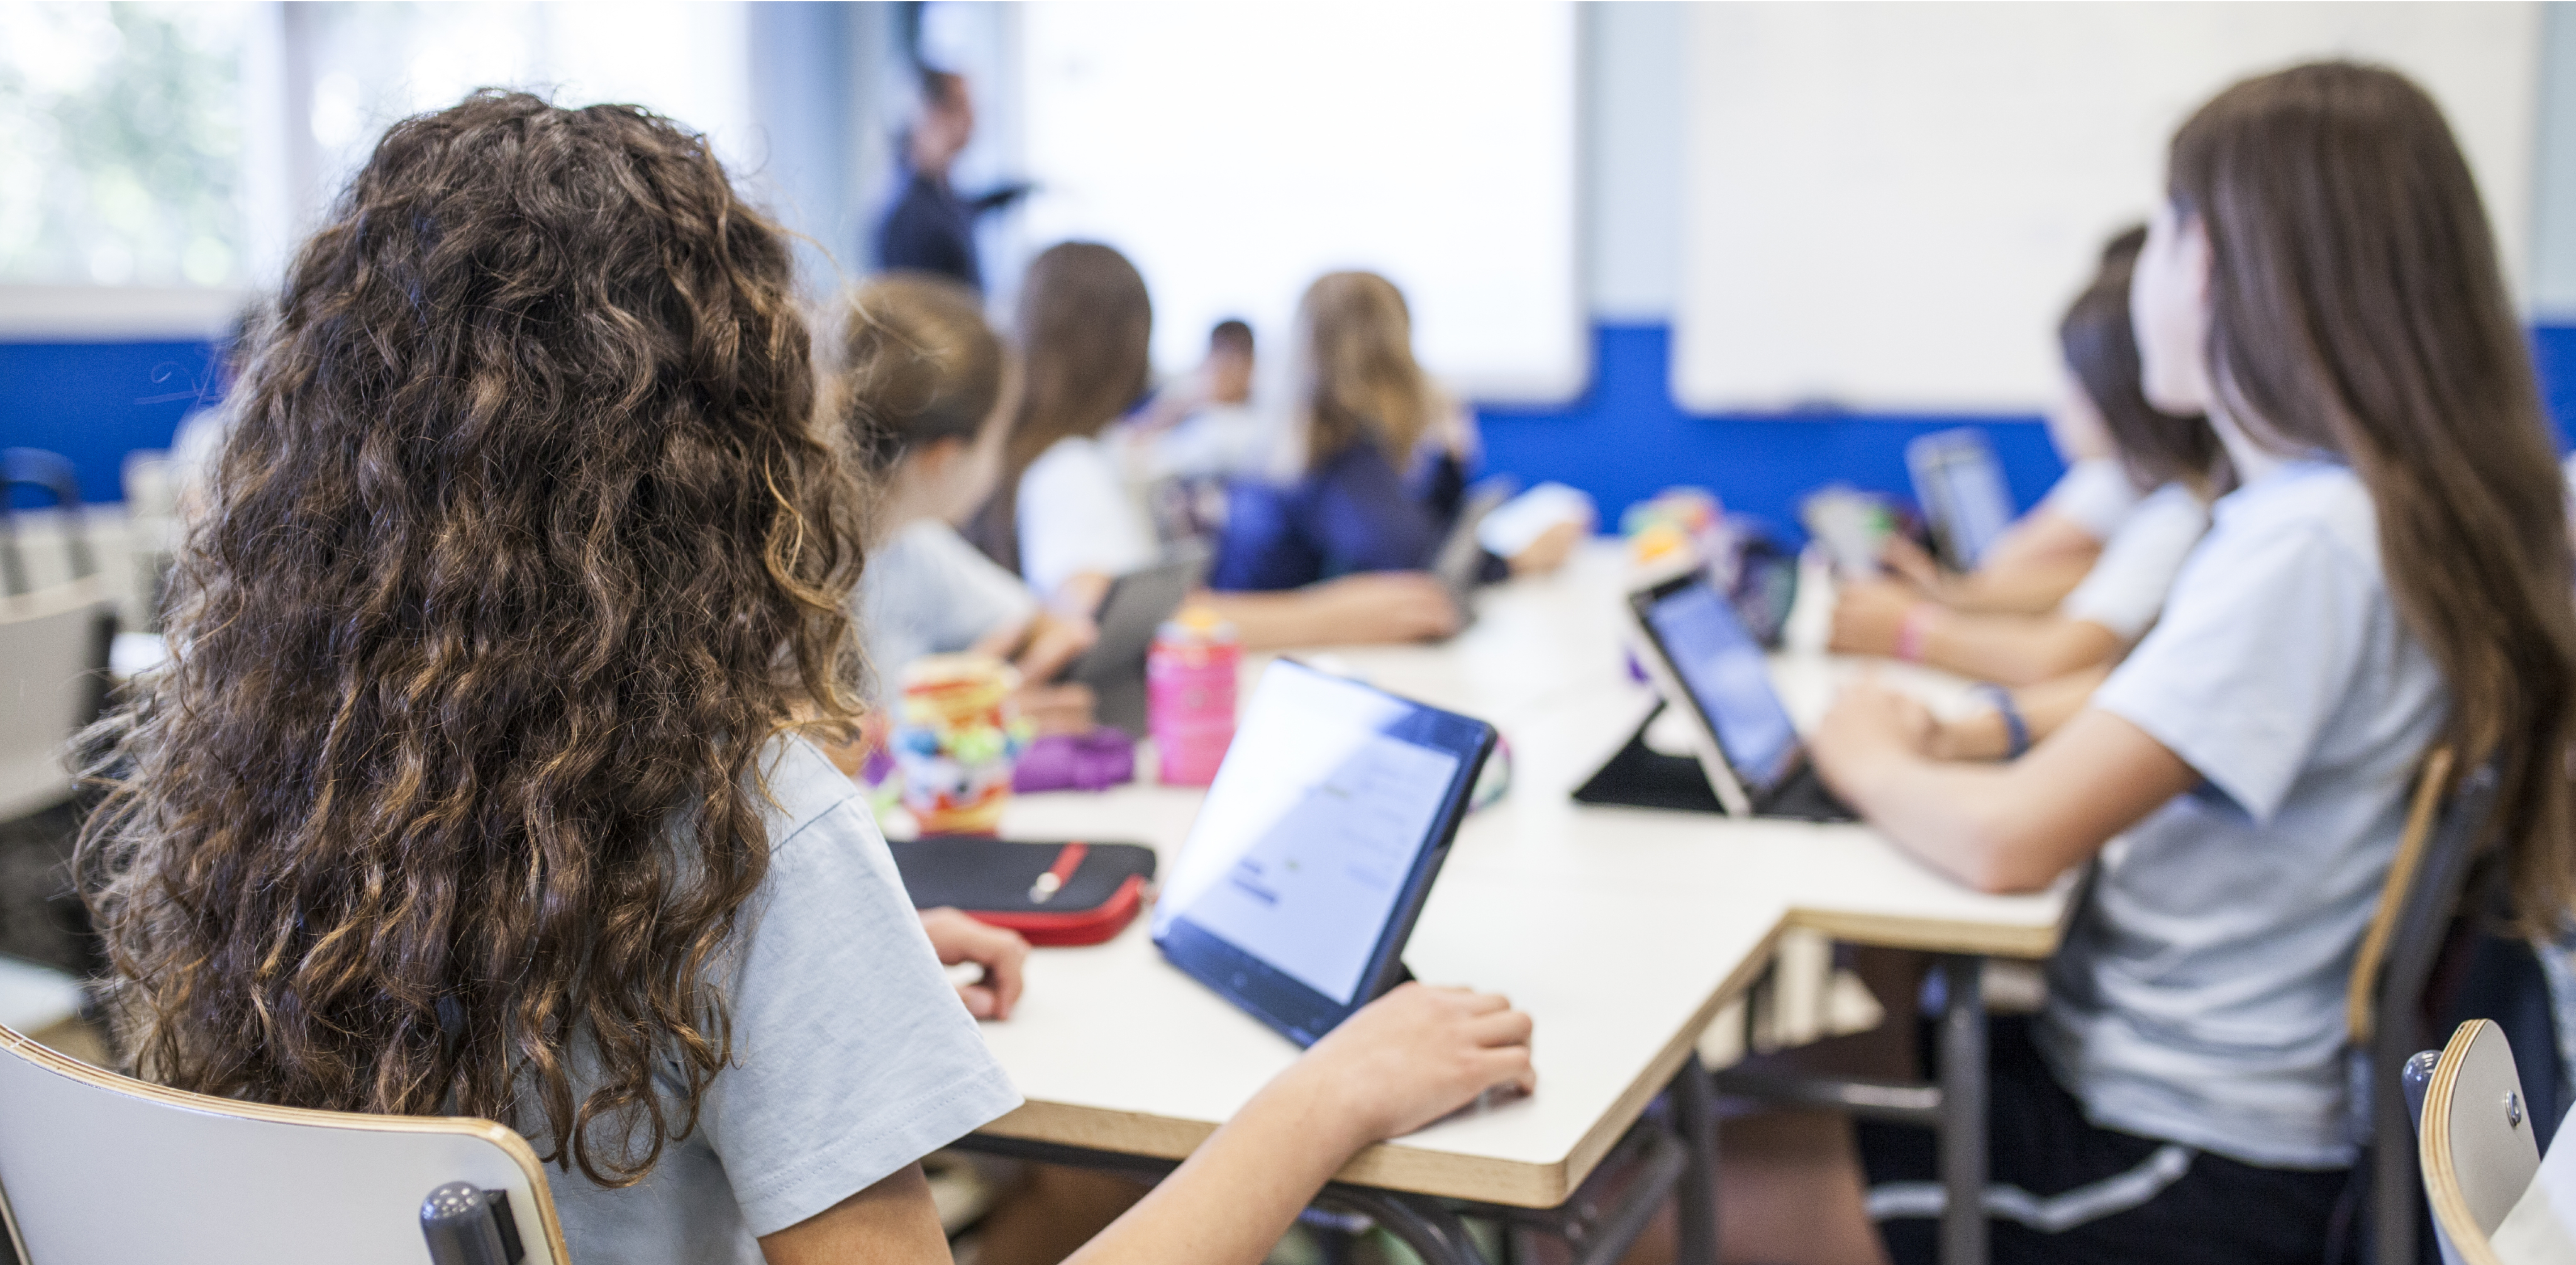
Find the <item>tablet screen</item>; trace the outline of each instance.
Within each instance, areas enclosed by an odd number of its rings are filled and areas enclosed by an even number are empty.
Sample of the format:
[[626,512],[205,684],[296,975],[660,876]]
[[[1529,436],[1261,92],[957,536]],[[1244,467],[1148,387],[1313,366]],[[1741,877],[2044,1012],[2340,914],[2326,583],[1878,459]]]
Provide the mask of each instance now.
[[1701,580],[1676,587],[1658,597],[1644,612],[1650,629],[1740,778],[1757,794],[1769,793],[1793,769],[1799,741],[1793,722],[1769,680],[1765,655],[1743,626],[1725,596]]
[[1446,842],[1437,829],[1460,781],[1461,755],[1416,739],[1432,736],[1415,721],[1429,709],[1283,660],[1266,671],[1155,909],[1156,940],[1182,921],[1213,935],[1342,1006],[1356,1005],[1373,957],[1425,848]]
[[1970,428],[1922,437],[1909,444],[1909,464],[1917,475],[1917,491],[1956,555],[1952,560],[1961,569],[1972,569],[2010,526],[2013,506],[1997,458],[1982,435]]

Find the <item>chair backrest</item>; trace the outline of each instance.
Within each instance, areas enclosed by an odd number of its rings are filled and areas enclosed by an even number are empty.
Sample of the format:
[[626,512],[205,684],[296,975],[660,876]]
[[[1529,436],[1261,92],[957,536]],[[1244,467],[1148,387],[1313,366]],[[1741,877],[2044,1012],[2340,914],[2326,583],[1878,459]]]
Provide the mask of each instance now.
[[2446,747],[2428,753],[2416,786],[2398,852],[2357,956],[2348,992],[2348,1022],[2360,1068],[2357,1076],[2364,1137],[2374,1140],[2369,1157],[2371,1257],[2383,1265],[2414,1265],[2421,1193],[2415,1147],[2392,1141],[2413,1135],[2402,1077],[2407,1060],[2426,1044],[2421,1017],[2426,986],[2459,907],[2476,849],[2494,807],[2500,776],[2492,765],[2477,768],[2451,785],[2453,757]]
[[82,498],[71,462],[57,453],[27,448],[0,448],[0,594],[21,595],[32,587],[16,540],[9,491],[20,486],[44,489],[55,500],[73,580],[96,574],[97,566],[82,524]]
[[480,1119],[390,1117],[280,1108],[180,1092],[88,1067],[0,1027],[0,1213],[26,1265],[121,1265],[150,1261],[186,1261],[201,1265],[344,1265],[348,1262],[432,1262],[421,1222],[424,1199],[452,1182],[505,1193],[527,1265],[565,1265],[567,1258],[543,1170],[528,1143],[501,1125]]
[[108,653],[114,632],[114,603],[102,580],[92,577],[19,597],[0,597],[0,820],[9,820],[69,799],[76,784],[63,759],[68,740],[97,714],[107,686]]
[[2447,1258],[2469,1265],[2497,1265],[2501,1261],[2490,1240],[2528,1188],[2541,1163],[2535,1132],[2509,1042],[2496,1024],[2480,1019],[2461,1024],[2437,1061],[2425,1097],[2419,1141],[2425,1189]]

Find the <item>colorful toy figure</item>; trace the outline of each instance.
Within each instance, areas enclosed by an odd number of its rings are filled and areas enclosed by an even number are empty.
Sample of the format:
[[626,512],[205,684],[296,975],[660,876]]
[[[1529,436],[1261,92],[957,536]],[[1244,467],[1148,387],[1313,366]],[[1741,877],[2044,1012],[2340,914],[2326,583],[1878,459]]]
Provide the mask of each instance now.
[[901,803],[914,817],[922,834],[994,834],[1010,792],[1016,761],[1033,737],[1033,726],[1018,716],[1012,698],[1020,683],[1015,668],[980,654],[927,655],[908,666],[889,748],[901,782]]

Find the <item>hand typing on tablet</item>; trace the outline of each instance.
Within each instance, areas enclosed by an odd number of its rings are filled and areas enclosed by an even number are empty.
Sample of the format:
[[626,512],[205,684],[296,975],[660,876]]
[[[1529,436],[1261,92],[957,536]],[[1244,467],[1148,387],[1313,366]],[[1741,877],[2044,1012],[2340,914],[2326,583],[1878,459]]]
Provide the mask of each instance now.
[[1537,1086],[1530,1048],[1534,1022],[1500,995],[1409,982],[1362,1008],[1319,1041],[1273,1085],[1285,1087],[1304,1077],[1316,1087],[1315,1110],[1322,1124],[1339,1131],[1352,1148],[1415,1131],[1499,1087],[1529,1094]]

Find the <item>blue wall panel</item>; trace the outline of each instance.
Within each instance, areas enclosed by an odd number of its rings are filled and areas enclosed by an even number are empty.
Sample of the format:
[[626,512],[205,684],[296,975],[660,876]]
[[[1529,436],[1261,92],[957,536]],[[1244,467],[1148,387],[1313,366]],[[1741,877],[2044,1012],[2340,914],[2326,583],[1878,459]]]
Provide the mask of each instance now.
[[1983,425],[1993,440],[2017,504],[2027,506],[2043,494],[2063,469],[2037,416],[1690,415],[1676,405],[1669,390],[1669,328],[1659,324],[1596,327],[1595,380],[1583,397],[1556,410],[1480,408],[1489,470],[1514,474],[1525,483],[1552,478],[1590,492],[1613,525],[1622,509],[1671,485],[1688,484],[1709,488],[1733,511],[1755,516],[1792,541],[1803,539],[1795,504],[1808,491],[1835,480],[1912,500],[1902,450],[1917,435],[1965,424]]
[[[189,342],[91,344],[0,344],[0,446],[45,448],[71,458],[86,501],[121,501],[121,465],[126,453],[139,448],[167,448],[182,416],[204,396],[212,379],[210,345]],[[43,497],[28,493],[20,504],[43,504]]]
[[[1796,501],[1808,490],[1837,479],[1871,490],[1910,495],[1902,455],[1905,442],[1928,431],[1969,423],[1985,426],[1995,442],[2016,501],[2026,506],[2044,492],[2061,468],[2036,418],[1882,415],[1712,416],[1685,414],[1670,397],[1669,332],[1663,325],[1606,325],[1595,328],[1595,379],[1584,395],[1559,408],[1480,408],[1490,470],[1517,475],[1525,484],[1552,478],[1589,491],[1613,522],[1623,508],[1673,484],[1704,485],[1736,511],[1755,515],[1794,540]],[[203,343],[0,344],[0,446],[33,446],[71,456],[88,500],[119,500],[121,460],[132,449],[166,447],[181,416],[205,395],[211,376],[212,350]],[[2576,435],[2576,325],[2536,328],[2534,351],[2563,447]]]

